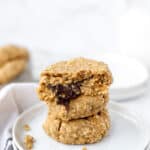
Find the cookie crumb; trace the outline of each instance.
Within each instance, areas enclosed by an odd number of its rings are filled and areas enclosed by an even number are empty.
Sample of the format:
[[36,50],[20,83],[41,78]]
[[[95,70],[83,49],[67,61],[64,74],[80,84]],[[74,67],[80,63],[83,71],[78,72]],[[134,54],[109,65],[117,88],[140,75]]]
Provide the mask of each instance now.
[[85,147],[83,147],[82,150],[87,150],[87,148]]
[[27,150],[31,150],[33,147],[33,143],[35,142],[34,138],[30,135],[26,135],[24,139],[24,143]]
[[27,124],[26,123],[23,127],[25,131],[30,131],[31,129],[29,125]]

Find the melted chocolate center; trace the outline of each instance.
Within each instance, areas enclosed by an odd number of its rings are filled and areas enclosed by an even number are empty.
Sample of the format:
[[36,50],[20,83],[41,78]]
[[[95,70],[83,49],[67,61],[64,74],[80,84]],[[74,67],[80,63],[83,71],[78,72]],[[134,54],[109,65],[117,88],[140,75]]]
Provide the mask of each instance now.
[[81,91],[80,86],[81,86],[81,82],[77,82],[75,83],[71,83],[66,85],[58,84],[54,86],[50,84],[49,83],[47,87],[53,91],[56,95],[57,99],[57,104],[64,105],[66,108],[67,110],[70,102],[70,100],[71,100],[76,98],[81,95]]

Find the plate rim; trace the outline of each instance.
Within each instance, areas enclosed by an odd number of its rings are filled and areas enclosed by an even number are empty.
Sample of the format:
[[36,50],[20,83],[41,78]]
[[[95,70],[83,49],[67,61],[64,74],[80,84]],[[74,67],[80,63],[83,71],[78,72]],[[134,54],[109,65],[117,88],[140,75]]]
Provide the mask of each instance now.
[[[143,147],[142,145],[143,149],[141,150],[143,150],[147,143],[148,143],[149,139],[148,132],[147,132],[148,130],[144,123],[142,116],[141,116],[138,114],[124,107],[123,106],[123,105],[116,103],[118,102],[111,102],[113,101],[109,102],[109,107],[113,107],[108,109],[111,109],[111,111],[116,112],[120,115],[125,118],[129,121],[135,122],[136,121],[137,126],[140,130],[142,134],[143,140]],[[20,145],[18,141],[15,133],[16,133],[18,122],[27,114],[32,111],[36,111],[35,110],[40,108],[44,106],[45,104],[41,102],[37,103],[39,104],[36,104],[33,106],[29,108],[20,114],[16,119],[13,125],[12,132],[13,141],[16,146],[18,150],[24,150],[21,145]]]

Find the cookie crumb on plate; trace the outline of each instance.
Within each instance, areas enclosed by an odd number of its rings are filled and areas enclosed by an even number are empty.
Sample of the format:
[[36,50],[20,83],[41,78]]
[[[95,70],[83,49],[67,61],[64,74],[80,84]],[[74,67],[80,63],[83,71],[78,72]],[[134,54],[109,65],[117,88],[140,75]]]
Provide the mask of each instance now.
[[33,147],[33,143],[35,142],[34,138],[30,135],[26,135],[24,139],[24,143],[27,150],[31,150]]
[[23,127],[25,131],[30,131],[31,129],[29,125],[27,124],[26,123]]
[[83,147],[82,150],[87,150],[87,148],[85,147]]

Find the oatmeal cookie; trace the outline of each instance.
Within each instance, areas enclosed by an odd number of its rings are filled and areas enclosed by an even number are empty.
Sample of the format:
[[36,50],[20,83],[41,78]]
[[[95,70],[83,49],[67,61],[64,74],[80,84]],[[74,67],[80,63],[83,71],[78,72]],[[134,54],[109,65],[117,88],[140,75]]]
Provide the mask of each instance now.
[[93,96],[95,97],[89,96],[81,96],[77,98],[76,99],[71,101],[68,105],[58,105],[55,101],[47,103],[48,105],[49,111],[49,115],[53,115],[56,118],[66,121],[74,119],[76,119],[88,117],[94,115],[95,115],[99,112],[105,108],[108,102],[108,93],[106,92],[99,96]]
[[13,79],[22,72],[25,68],[27,63],[28,57],[28,53],[26,49],[24,48],[19,47],[12,45],[8,45],[10,46],[1,47],[0,50],[0,84],[3,84],[8,82]]
[[58,103],[63,103],[72,99],[76,99],[78,97],[82,95],[91,96],[101,95],[102,91],[104,90],[108,90],[109,85],[112,83],[112,77],[111,73],[108,68],[107,65],[102,62],[100,62],[88,59],[82,58],[75,58],[75,59],[68,61],[63,61],[50,66],[45,70],[41,73],[41,77],[38,89],[37,88],[38,94],[40,99],[44,101],[53,101],[57,99]]
[[51,115],[48,116],[43,126],[44,129],[47,134],[51,137],[60,142],[67,144],[86,144],[98,142],[100,140],[106,135],[108,131],[110,126],[110,122],[108,114],[109,113],[105,110],[93,116],[81,119],[72,120],[67,122],[59,119],[56,119]]

